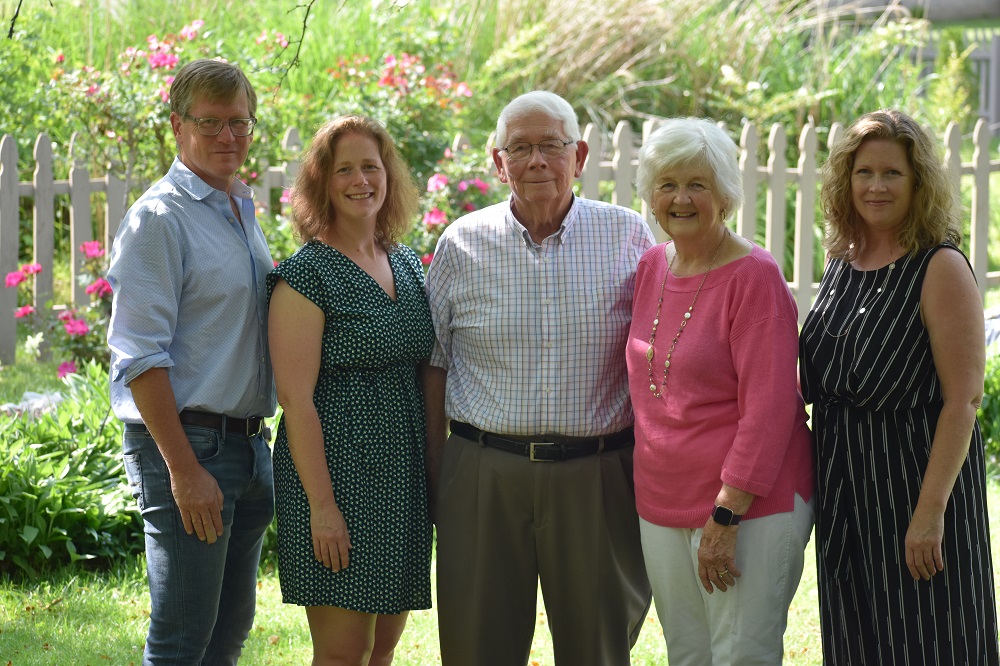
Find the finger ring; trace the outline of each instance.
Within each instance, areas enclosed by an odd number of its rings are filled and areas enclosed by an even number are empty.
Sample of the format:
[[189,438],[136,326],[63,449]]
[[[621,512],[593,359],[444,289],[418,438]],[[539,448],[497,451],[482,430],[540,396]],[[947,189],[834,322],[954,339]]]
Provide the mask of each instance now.
[[731,574],[727,567],[721,571],[717,571],[717,573],[720,577]]

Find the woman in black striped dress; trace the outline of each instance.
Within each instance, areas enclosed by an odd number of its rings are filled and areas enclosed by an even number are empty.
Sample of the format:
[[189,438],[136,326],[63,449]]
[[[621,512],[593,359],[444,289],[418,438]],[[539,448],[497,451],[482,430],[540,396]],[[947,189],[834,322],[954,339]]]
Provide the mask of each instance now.
[[975,414],[983,393],[985,354],[982,304],[969,263],[958,248],[960,237],[953,193],[930,136],[905,114],[881,110],[861,117],[832,151],[824,170],[822,201],[828,224],[828,262],[817,298],[800,334],[801,382],[805,400],[811,403],[818,472],[817,556],[824,658],[826,664],[998,664],[997,624],[986,500],[983,444]]

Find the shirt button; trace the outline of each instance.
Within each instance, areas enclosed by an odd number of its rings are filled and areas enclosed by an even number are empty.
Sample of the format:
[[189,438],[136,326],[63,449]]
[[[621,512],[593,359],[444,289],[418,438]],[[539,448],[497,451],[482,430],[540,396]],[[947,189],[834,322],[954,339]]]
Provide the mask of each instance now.
[[551,388],[545,388],[544,390],[546,394],[551,394],[553,391],[553,389]]
[[551,304],[552,299],[548,298],[545,298],[541,300],[542,304],[547,305]]
[[545,347],[546,349],[550,349],[553,348],[553,344],[551,341],[545,343]]

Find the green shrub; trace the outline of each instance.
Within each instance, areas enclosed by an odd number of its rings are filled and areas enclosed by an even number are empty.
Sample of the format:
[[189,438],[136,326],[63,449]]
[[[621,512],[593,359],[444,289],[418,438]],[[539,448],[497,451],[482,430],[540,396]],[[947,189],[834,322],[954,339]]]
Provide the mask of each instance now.
[[64,380],[67,397],[55,410],[32,419],[27,416],[0,416],[0,439],[6,444],[0,451],[0,572],[36,577],[61,565],[83,561],[106,563],[143,551],[142,523],[126,485],[121,454],[121,425],[111,413],[106,369],[92,361],[77,374],[67,375]]
[[977,413],[982,432],[988,465],[995,470],[1000,464],[1000,354],[992,354],[987,357],[985,379],[985,386],[982,404]]

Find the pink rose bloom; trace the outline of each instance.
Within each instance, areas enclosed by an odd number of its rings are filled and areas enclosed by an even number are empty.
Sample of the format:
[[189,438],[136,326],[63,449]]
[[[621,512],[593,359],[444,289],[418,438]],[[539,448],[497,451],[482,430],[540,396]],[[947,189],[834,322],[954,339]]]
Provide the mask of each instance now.
[[444,157],[450,160],[453,156],[453,152],[450,148],[446,148],[444,152]]
[[386,66],[390,67],[395,67],[397,60],[395,56],[391,54],[385,56],[384,62]]
[[485,195],[489,189],[489,185],[477,177],[470,183],[476,187]]
[[57,53],[55,60],[57,63],[61,63],[65,61],[65,57],[63,53],[59,53],[58,55]]
[[469,185],[467,181],[463,180],[458,185],[458,190],[462,192],[465,192],[468,188]]
[[68,374],[73,374],[77,373],[77,369],[76,365],[74,361],[68,361],[60,364],[57,370],[57,375],[60,379],[64,377]]
[[281,204],[282,203],[290,203],[292,195],[290,189],[284,189],[279,200]]
[[63,322],[66,333],[70,336],[81,336],[86,335],[89,331],[89,327],[85,320],[69,318]]
[[448,222],[446,214],[438,208],[435,207],[428,211],[423,218],[423,223],[428,226],[434,226],[440,224],[444,224]]
[[443,174],[436,173],[428,179],[427,190],[429,192],[434,192],[439,191],[445,187],[449,182],[447,177]]
[[86,258],[89,259],[97,258],[103,256],[105,252],[101,245],[100,241],[95,240],[93,241],[87,241],[81,244],[80,249],[84,253]]
[[63,310],[57,315],[57,319],[60,321],[66,322],[74,317],[74,311],[66,309],[68,310]]
[[463,207],[464,210],[469,212],[474,211],[476,210],[476,206],[470,202],[467,202]]
[[14,287],[21,283],[26,281],[27,275],[22,271],[15,271],[7,274],[5,280],[5,287],[9,288]]
[[15,310],[14,318],[22,318],[26,317],[35,312],[35,308],[30,305],[25,305]]
[[265,29],[256,39],[255,41],[258,45],[266,41],[267,37],[267,32]]
[[86,293],[93,295],[96,294],[100,299],[112,293],[112,288],[105,278],[100,278],[85,288]]
[[430,265],[434,257],[433,253],[426,253],[421,258],[421,263],[425,266]]
[[189,41],[197,38],[199,29],[204,26],[204,21],[199,19],[194,21],[189,25],[185,25],[180,32],[181,37]]
[[460,82],[456,88],[456,94],[460,96],[469,97],[474,96],[471,90],[465,82]]
[[20,270],[27,275],[30,275],[40,273],[44,268],[38,263],[32,263],[23,265]]

